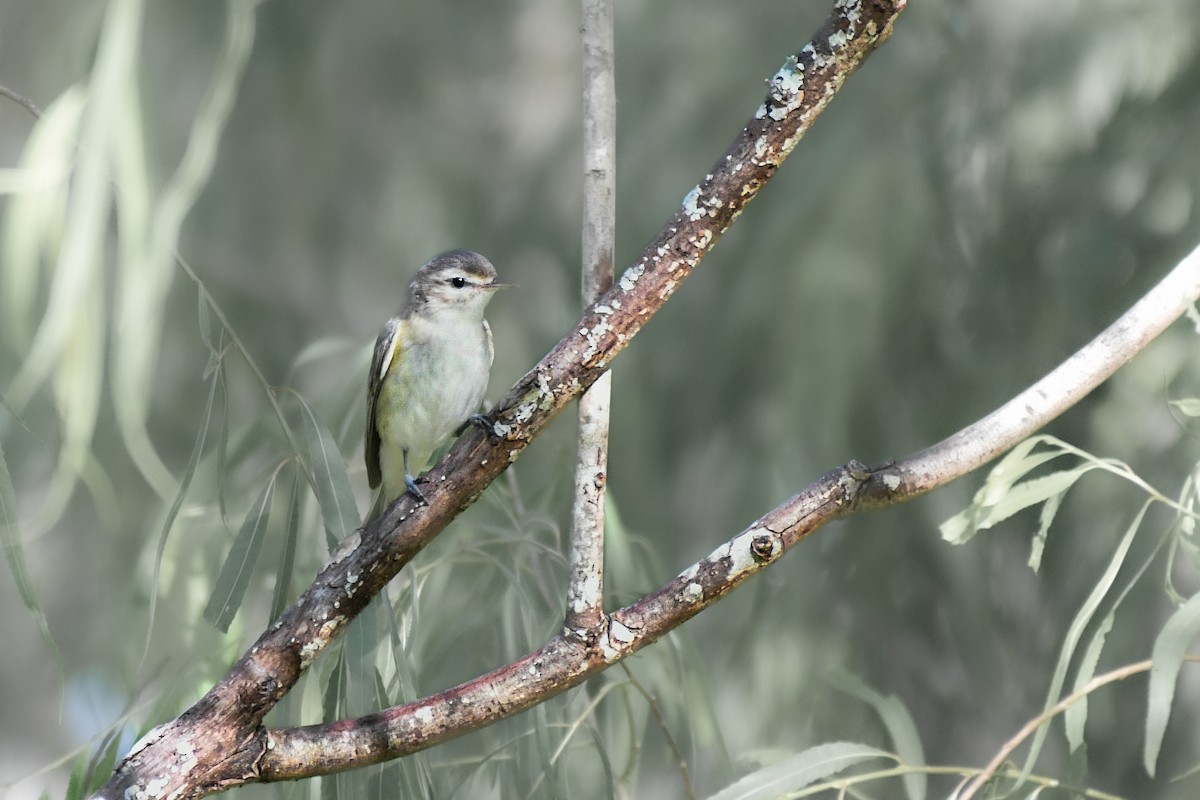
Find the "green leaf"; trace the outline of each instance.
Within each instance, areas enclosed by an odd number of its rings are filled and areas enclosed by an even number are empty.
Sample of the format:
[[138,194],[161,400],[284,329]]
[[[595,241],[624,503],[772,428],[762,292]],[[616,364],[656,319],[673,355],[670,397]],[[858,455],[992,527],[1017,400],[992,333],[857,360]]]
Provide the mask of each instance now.
[[22,601],[31,614],[43,641],[53,657],[60,687],[64,684],[63,666],[60,652],[49,630],[48,622],[26,565],[14,488],[4,455],[2,444],[0,442],[0,545],[3,549],[9,569],[12,574]]
[[1169,405],[1177,409],[1182,413],[1190,417],[1200,417],[1200,398],[1186,398],[1182,399],[1169,401]]
[[[1094,678],[1106,639],[1114,624],[1117,607],[1115,604],[1100,622],[1083,656],[1075,677],[1073,692],[1079,692]],[[1088,714],[1088,699],[1085,695],[1067,708],[1064,715],[1065,734],[1071,753],[1082,752],[1085,744],[1084,735]]]
[[359,526],[361,519],[350,483],[346,464],[334,439],[323,422],[315,414],[307,403],[297,394],[297,398],[302,410],[303,427],[307,451],[305,458],[314,479],[314,487],[331,550],[335,549],[338,540]]
[[979,524],[979,529],[988,529],[1025,509],[1044,502],[1053,497],[1060,496],[1069,490],[1084,474],[1097,467],[1093,464],[1084,464],[1073,469],[1056,472],[1035,478],[1013,485],[988,508]]
[[1152,664],[1149,681],[1144,762],[1146,770],[1151,777],[1155,776],[1156,763],[1163,741],[1174,697],[1176,680],[1188,648],[1200,632],[1200,593],[1194,595],[1170,617],[1156,638],[1152,653]]
[[[1126,531],[1104,572],[1086,599],[1070,626],[1059,655],[1047,694],[1044,709],[1047,710],[1059,701],[1067,672],[1079,642],[1101,603],[1116,579],[1143,519],[1153,501],[1146,501]],[[1039,756],[1049,729],[1048,724],[1042,724],[1035,733],[1017,785],[1021,785],[1031,772]]]
[[220,375],[213,375],[210,380],[210,391],[200,421],[199,429],[191,453],[174,499],[165,519],[160,533],[153,566],[145,640],[141,660],[143,664],[149,652],[150,642],[153,630],[158,598],[158,588],[162,561],[170,532],[189,489],[202,454],[212,416],[216,391],[220,381]]
[[882,759],[894,760],[891,754],[862,744],[846,742],[839,742],[816,746],[777,763],[752,772],[710,798],[710,800],[772,800],[788,793],[793,792],[869,760]]
[[[1018,498],[1010,498],[1015,483],[1035,469],[1067,452],[1056,440],[1042,436],[1035,436],[1018,444],[992,469],[966,509],[942,523],[940,529],[943,539],[954,544],[963,544],[970,540],[979,530],[987,528],[1036,501],[1028,497],[1024,498],[1024,504],[1018,504]],[[1047,443],[1052,449],[1034,454],[1032,450],[1041,443]],[[994,509],[999,504],[1006,504],[1007,513],[999,516]]]
[[1052,496],[1045,501],[1039,514],[1039,527],[1033,538],[1028,564],[1035,573],[1039,571],[1042,557],[1050,528],[1065,497],[1065,493]]
[[[327,722],[335,721],[340,718],[346,703],[347,675],[346,653],[343,646],[339,651],[337,659],[328,677],[323,695],[323,719]],[[344,774],[334,774],[321,777],[320,790],[321,800],[337,800],[352,796],[347,788],[351,778]]]
[[[884,695],[869,687],[853,674],[839,672],[831,681],[836,688],[861,700],[872,706],[885,726],[898,755],[905,765],[921,768],[925,766],[923,748],[916,725],[902,700],[893,695]],[[904,775],[906,793],[910,800],[923,800],[927,792],[927,777],[925,773],[913,771]]]
[[286,607],[294,568],[297,541],[298,537],[300,510],[300,485],[302,476],[298,470],[294,476],[288,502],[288,510],[284,528],[284,539],[281,550],[270,614],[270,620],[277,620]]
[[272,476],[249,511],[219,574],[215,585],[203,614],[205,619],[222,632],[227,632],[229,625],[240,606],[263,545],[268,524],[276,476]]
[[347,714],[353,716],[364,714],[379,709],[375,704],[375,670],[374,657],[379,640],[378,611],[378,600],[372,600],[347,627],[343,649],[347,678],[347,687],[345,693],[345,709]]
[[[70,183],[70,169],[79,145],[80,127],[89,94],[82,84],[76,84],[65,91],[48,106],[27,139],[21,159],[21,168],[15,174],[37,183],[36,191],[18,191],[8,200],[0,246],[0,262],[5,266],[0,271],[0,323],[8,340],[23,347],[27,345],[38,303],[36,299],[44,264],[52,263],[57,257]],[[0,187],[1,194],[18,187]]]

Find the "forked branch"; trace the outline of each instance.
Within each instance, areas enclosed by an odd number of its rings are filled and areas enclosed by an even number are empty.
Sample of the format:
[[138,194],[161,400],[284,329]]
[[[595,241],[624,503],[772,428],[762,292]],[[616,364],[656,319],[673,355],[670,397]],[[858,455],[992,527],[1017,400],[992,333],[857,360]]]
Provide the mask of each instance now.
[[[318,747],[306,768],[272,755],[269,747],[301,742],[303,737],[272,739],[261,725],[263,717],[291,689],[307,667],[405,564],[511,463],[561,409],[593,383],[695,267],[737,215],[768,180],[850,74],[889,34],[906,0],[837,0],[831,15],[812,40],[770,79],[768,96],[727,151],[618,282],[585,312],[582,319],[509,393],[495,411],[494,439],[476,431],[466,434],[430,473],[424,492],[430,505],[418,509],[404,496],[372,524],[349,535],[311,585],[195,705],[139,742],[96,796],[116,799],[137,796],[194,798],[235,785],[271,777],[298,777],[371,762],[367,755],[348,761],[335,745],[365,726],[363,721],[344,721],[324,730],[333,738],[302,740]],[[726,560],[743,569],[742,557],[777,558],[775,539],[767,552],[758,532],[736,538],[737,546],[682,584],[679,598],[668,587],[606,620],[588,644],[551,642],[540,656],[529,656],[528,663],[568,664],[580,651],[585,664],[607,663],[661,635],[671,607],[682,602],[694,612],[720,594]],[[558,683],[531,687],[512,679],[512,695],[479,701],[495,714],[512,713],[569,686],[570,677],[551,670]],[[853,476],[848,487],[842,471],[827,479],[829,496],[842,501],[863,479]],[[392,742],[379,742],[374,754],[408,751]],[[375,714],[379,721],[405,717],[403,709]]]

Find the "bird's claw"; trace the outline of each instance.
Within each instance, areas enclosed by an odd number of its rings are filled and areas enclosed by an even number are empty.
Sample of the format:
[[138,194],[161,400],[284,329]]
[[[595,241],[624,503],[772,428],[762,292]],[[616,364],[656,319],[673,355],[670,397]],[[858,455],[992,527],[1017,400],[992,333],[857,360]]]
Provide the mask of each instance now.
[[414,478],[411,474],[406,473],[404,477],[405,482],[408,492],[418,501],[425,506],[429,505],[427,499],[418,487]]
[[456,432],[456,435],[461,435],[470,424],[484,431],[488,436],[494,439],[499,437],[495,429],[493,424],[486,415],[480,413],[476,413],[469,416]]

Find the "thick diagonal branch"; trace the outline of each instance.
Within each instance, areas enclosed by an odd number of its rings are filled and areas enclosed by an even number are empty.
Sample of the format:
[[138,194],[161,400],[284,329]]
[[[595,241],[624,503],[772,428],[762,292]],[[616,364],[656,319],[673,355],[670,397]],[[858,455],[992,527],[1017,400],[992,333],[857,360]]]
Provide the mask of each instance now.
[[196,797],[259,778],[268,743],[261,719],[291,688],[306,668],[404,565],[464,508],[537,436],[560,410],[594,382],[654,313],[660,308],[775,171],[848,77],[878,45],[887,39],[906,0],[837,0],[831,15],[812,40],[770,79],[768,96],[732,144],[636,261],[546,356],[514,386],[495,411],[495,438],[473,431],[465,435],[429,474],[423,491],[430,505],[416,509],[406,495],[370,525],[349,535],[312,584],[231,668],[216,686],[176,720],[158,728],[135,747],[97,797],[122,798],[153,788],[156,796]]

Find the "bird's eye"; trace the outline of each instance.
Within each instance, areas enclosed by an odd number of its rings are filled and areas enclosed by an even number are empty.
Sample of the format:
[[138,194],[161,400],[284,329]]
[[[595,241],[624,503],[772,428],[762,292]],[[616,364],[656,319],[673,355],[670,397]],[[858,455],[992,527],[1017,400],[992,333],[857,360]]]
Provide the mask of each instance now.
[[462,288],[466,285],[466,281],[464,277],[460,276],[456,276],[451,278],[449,282],[455,288]]

